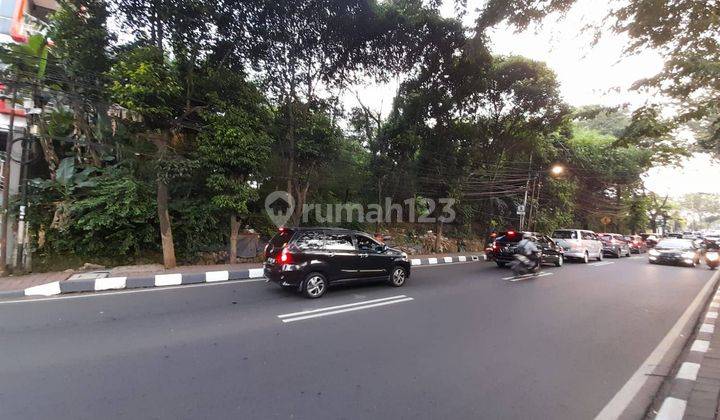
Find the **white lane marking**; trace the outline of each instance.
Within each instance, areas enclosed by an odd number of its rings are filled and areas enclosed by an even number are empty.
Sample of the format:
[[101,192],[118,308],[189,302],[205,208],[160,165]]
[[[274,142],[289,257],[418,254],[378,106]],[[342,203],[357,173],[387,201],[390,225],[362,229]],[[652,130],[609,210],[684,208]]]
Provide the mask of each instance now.
[[720,308],[720,303],[716,302],[711,302],[709,306],[711,308]]
[[655,418],[657,420],[679,420],[683,418],[685,411],[687,403],[685,400],[683,400],[671,397],[667,397],[663,402],[663,403]]
[[535,278],[547,276],[552,275],[555,273],[553,272],[542,272],[535,275],[534,274],[530,274],[519,276],[515,276],[505,277],[501,279],[503,280],[518,281]]
[[718,312],[716,312],[712,311],[714,312],[707,312],[706,317],[706,318],[713,319],[717,319],[718,317]]
[[708,333],[714,333],[714,326],[713,324],[709,324],[705,323],[701,325],[699,332]]
[[628,259],[644,259],[644,257],[642,256],[633,256]]
[[601,261],[603,262],[599,262],[588,264],[591,266],[597,267],[604,266],[608,265],[615,264],[615,262],[607,261]]
[[466,256],[459,256],[458,259],[461,262],[465,262],[466,260]]
[[437,264],[438,261],[437,258],[428,258],[428,264]]
[[26,288],[24,292],[26,296],[48,296],[57,295],[61,293],[59,282],[55,281],[50,283],[40,285],[28,288]]
[[214,271],[206,272],[205,279],[206,282],[212,282],[227,281],[229,278],[229,273],[226,269],[225,271]]
[[452,259],[452,257],[444,257],[443,259],[445,263],[449,263],[453,262]]
[[368,304],[395,299],[399,299],[407,297],[406,295],[399,295],[395,296],[364,301],[356,302],[348,304],[339,305],[327,307],[319,308],[311,310],[307,310],[299,312],[278,315],[278,318],[282,318],[298,316],[313,313],[344,308],[349,307],[360,305]]
[[249,277],[252,278],[256,278],[263,277],[264,275],[264,269],[262,268],[252,268],[250,269],[249,270]]
[[127,277],[108,277],[106,278],[100,278],[95,280],[94,285],[94,291],[112,290],[123,289],[126,287],[126,281]]
[[282,319],[282,322],[286,323],[298,321],[308,319],[327,316],[342,313],[366,309],[400,303],[415,300],[408,296],[407,298],[381,302],[367,305],[359,306],[352,307],[328,312],[323,312],[292,318]]
[[231,280],[227,282],[213,283],[201,283],[171,286],[159,288],[152,287],[113,291],[104,291],[89,293],[81,293],[69,295],[62,295],[53,297],[25,299],[5,300],[0,300],[0,304],[27,303],[50,301],[66,299],[77,299],[120,295],[138,293],[160,291],[165,291],[184,288],[204,287],[221,285],[226,284],[243,283],[266,282],[265,278],[260,279],[253,279]]
[[182,274],[178,273],[172,274],[165,274],[155,275],[155,279],[154,282],[155,286],[163,286],[180,285],[182,282]]
[[693,351],[700,352],[704,353],[708,351],[710,342],[705,340],[695,340],[692,345],[690,351]]
[[677,373],[676,378],[680,379],[684,379],[694,381],[696,380],[700,368],[700,364],[696,363],[688,362],[684,362],[681,366]]
[[421,260],[419,259],[411,259],[411,265],[421,265]]
[[[720,274],[716,273],[702,288],[685,311],[658,345],[624,385],[596,416],[595,420],[618,419],[632,402],[642,387],[653,374],[656,368],[682,332],[685,326],[692,321],[692,316],[706,301],[706,297],[710,295],[716,283],[717,278]],[[684,402],[681,410],[684,411]]]

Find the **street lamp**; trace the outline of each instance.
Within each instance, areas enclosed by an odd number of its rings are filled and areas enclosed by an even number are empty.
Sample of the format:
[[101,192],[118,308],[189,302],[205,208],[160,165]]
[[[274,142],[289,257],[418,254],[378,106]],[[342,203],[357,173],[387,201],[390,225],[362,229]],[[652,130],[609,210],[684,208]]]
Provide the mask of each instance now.
[[551,167],[550,171],[553,176],[559,176],[563,174],[565,170],[564,166],[560,165],[561,164],[556,164]]

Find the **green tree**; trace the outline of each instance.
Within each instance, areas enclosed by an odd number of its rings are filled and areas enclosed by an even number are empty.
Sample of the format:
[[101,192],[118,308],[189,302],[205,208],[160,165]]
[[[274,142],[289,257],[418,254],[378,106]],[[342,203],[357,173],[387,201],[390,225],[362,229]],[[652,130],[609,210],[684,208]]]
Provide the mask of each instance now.
[[48,35],[53,41],[52,53],[54,58],[53,79],[56,91],[61,91],[62,95],[56,95],[56,100],[63,105],[67,104],[72,111],[72,131],[68,137],[72,142],[78,161],[85,161],[97,167],[102,165],[103,146],[107,143],[109,127],[107,115],[107,80],[106,75],[112,63],[109,52],[111,43],[114,39],[107,30],[107,20],[110,14],[104,0],[61,0],[59,8],[51,17]]
[[110,89],[112,99],[122,106],[142,117],[142,136],[154,144],[157,150],[157,173],[156,178],[157,192],[156,199],[163,253],[164,264],[168,268],[174,267],[176,262],[168,204],[169,197],[168,186],[170,179],[176,175],[172,163],[177,160],[168,149],[169,143],[177,137],[178,132],[172,129],[177,128],[173,123],[180,113],[182,97],[181,87],[176,74],[161,50],[151,46],[130,49],[120,56],[110,72],[112,82]]
[[[198,154],[207,174],[206,183],[213,194],[211,203],[229,214],[230,224],[230,263],[236,262],[238,233],[241,226],[238,217],[248,218],[250,210],[247,203],[258,198],[256,183],[261,182],[261,172],[267,164],[271,151],[272,140],[267,131],[270,118],[270,112],[262,106],[262,96],[257,90],[233,73],[221,72],[214,77],[235,78],[234,85],[232,102],[227,102],[217,97],[213,109],[206,109],[202,115],[207,127],[198,137]],[[224,88],[230,87],[226,79]]]
[[[716,35],[719,29],[717,5],[710,1],[682,0],[631,0],[611,8],[606,20],[609,25],[596,28],[596,39],[603,35],[603,30],[628,36],[630,41],[626,49],[629,54],[648,49],[659,51],[665,59],[664,68],[657,75],[636,82],[635,87],[655,91],[675,100],[677,115],[672,122],[681,124],[694,120],[703,122],[704,132],[698,145],[717,156],[720,152],[720,124],[718,108],[720,92],[720,40]],[[544,2],[529,2],[521,0],[493,0],[486,2],[477,21],[476,29],[481,32],[504,21],[520,29],[540,20],[551,13],[568,10],[577,0],[551,0]],[[657,115],[645,115],[656,120],[660,120]]]

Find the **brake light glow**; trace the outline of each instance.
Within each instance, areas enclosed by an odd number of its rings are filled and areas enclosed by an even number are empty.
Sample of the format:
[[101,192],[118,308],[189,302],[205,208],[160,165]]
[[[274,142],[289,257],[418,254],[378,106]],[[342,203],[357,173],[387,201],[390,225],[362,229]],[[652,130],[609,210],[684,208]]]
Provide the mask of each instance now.
[[290,255],[287,248],[283,248],[280,255],[280,262],[285,263],[291,262],[290,261]]
[[511,230],[507,232],[507,235],[510,236],[514,236],[516,232],[512,230]]

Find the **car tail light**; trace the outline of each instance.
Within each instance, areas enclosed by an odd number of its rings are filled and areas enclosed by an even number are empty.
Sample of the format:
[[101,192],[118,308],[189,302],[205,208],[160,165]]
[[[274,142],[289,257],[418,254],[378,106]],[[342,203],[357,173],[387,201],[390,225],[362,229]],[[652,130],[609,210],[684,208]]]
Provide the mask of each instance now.
[[290,252],[288,247],[283,247],[276,260],[283,264],[288,264],[292,263],[292,255]]

